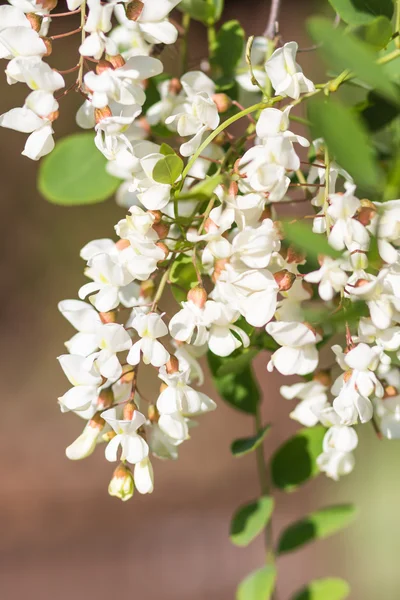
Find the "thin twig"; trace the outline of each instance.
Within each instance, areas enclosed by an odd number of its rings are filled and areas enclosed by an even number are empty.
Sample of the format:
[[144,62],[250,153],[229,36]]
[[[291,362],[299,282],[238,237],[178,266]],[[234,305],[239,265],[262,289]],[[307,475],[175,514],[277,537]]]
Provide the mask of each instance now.
[[269,17],[268,21],[267,26],[264,32],[264,36],[272,41],[276,37],[277,31],[277,27],[276,25],[278,20],[281,2],[281,0],[272,0],[271,5]]

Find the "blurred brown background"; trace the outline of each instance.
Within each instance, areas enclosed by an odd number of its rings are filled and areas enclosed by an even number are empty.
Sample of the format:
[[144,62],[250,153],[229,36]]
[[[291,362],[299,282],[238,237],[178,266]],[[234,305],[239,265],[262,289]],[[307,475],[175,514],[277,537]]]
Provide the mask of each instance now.
[[[182,446],[178,462],[155,462],[156,488],[152,496],[139,496],[124,504],[106,494],[113,467],[105,461],[101,447],[92,458],[74,464],[65,458],[64,449],[80,432],[83,423],[75,416],[60,414],[56,399],[68,386],[56,360],[73,331],[56,310],[58,300],[76,297],[77,288],[84,282],[79,250],[88,240],[113,235],[113,224],[123,215],[112,200],[94,207],[67,209],[48,204],[35,192],[36,164],[21,156],[25,135],[0,129],[1,173],[1,266],[0,339],[2,407],[0,423],[0,598],[6,600],[56,600],[87,599],[107,600],[115,594],[143,600],[233,600],[238,581],[252,569],[264,564],[261,539],[244,549],[234,548],[228,539],[230,517],[238,505],[256,497],[258,490],[253,455],[235,460],[228,449],[233,438],[251,433],[252,421],[219,402],[218,410],[202,419],[190,442]],[[278,495],[274,523],[275,535],[286,523],[324,504],[339,501],[355,501],[361,508],[357,524],[335,538],[313,545],[279,561],[279,600],[285,600],[308,579],[328,575],[348,577],[353,589],[351,598],[366,600],[399,598],[400,575],[396,567],[400,549],[399,498],[400,451],[398,442],[378,442],[369,426],[364,426],[354,474],[336,484],[320,478],[290,496]],[[264,393],[263,418],[275,422],[265,448],[268,454],[297,428],[287,417],[292,405],[279,397],[279,376],[266,373],[267,356],[260,356],[255,363]],[[302,46],[310,45],[305,34],[305,19],[312,9],[308,1],[282,0],[281,29],[284,40],[296,39]],[[270,2],[226,0],[226,18],[240,18],[249,34],[261,34],[266,21]],[[76,129],[74,115],[81,99],[74,93],[61,100],[61,118],[55,125],[58,138]],[[22,84],[8,87],[3,76],[0,81],[0,113],[22,103],[27,91]],[[61,39],[52,64],[65,69],[74,64],[75,38]],[[195,26],[190,37],[193,63],[204,54],[204,31]],[[73,29],[73,18],[54,21],[54,32]],[[308,75],[314,68],[313,53],[304,53],[300,60]]]

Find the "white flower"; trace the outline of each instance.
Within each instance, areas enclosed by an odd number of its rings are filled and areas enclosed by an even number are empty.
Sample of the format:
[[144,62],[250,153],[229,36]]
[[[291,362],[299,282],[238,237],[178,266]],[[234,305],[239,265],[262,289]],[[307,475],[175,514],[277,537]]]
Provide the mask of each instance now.
[[166,363],[169,359],[169,354],[162,344],[156,339],[162,337],[168,334],[168,328],[162,320],[162,317],[156,313],[148,313],[150,314],[139,313],[132,321],[132,326],[137,332],[141,339],[135,343],[130,350],[127,358],[127,362],[132,365],[136,365],[140,362],[141,356],[145,364],[151,364],[156,367],[160,367]]
[[91,358],[95,358],[96,365],[103,377],[114,380],[119,378],[122,374],[122,367],[117,356],[117,353],[129,350],[132,344],[131,338],[123,326],[117,323],[108,323],[98,327],[96,334],[96,344],[101,351],[91,355]]
[[61,74],[56,71],[38,57],[15,57],[8,65],[6,70],[7,80],[9,84],[20,82],[26,83],[31,90],[45,92],[53,93],[57,90],[65,87],[65,81]]
[[280,241],[278,237],[277,232],[271,219],[265,219],[258,227],[250,226],[246,227],[234,237],[232,243],[231,264],[235,265],[236,262],[242,263],[248,267],[254,269],[261,269],[266,267],[269,263],[273,252],[279,252],[280,248]]
[[276,95],[288,96],[294,99],[298,99],[301,93],[307,93],[315,91],[314,84],[308,79],[304,75],[301,68],[296,62],[296,55],[298,48],[298,44],[294,42],[290,42],[285,44],[282,48],[278,48],[265,63],[265,69],[275,91]]
[[332,299],[335,293],[342,292],[348,280],[348,276],[341,266],[341,262],[325,256],[322,263],[321,268],[317,271],[311,272],[305,275],[304,280],[311,283],[319,283],[318,292],[322,300],[327,301]]
[[339,477],[350,473],[354,467],[354,456],[352,452],[356,447],[358,443],[358,436],[353,428],[344,426],[333,426],[326,432],[323,442],[323,453],[317,459],[317,463],[321,471],[325,472],[327,476],[335,480],[339,480]]
[[93,453],[104,429],[104,421],[93,419],[88,422],[80,436],[66,448],[66,456],[71,460],[80,460],[89,456]]
[[240,316],[239,312],[233,309],[229,306],[220,302],[210,301],[206,303],[205,311],[206,319],[209,323],[208,347],[214,354],[224,357],[229,355],[242,345],[246,349],[250,344],[250,340],[247,334],[239,327],[234,324]]
[[89,408],[98,399],[99,389],[103,379],[93,363],[91,363],[84,357],[76,355],[61,355],[58,359],[63,370],[70,382],[74,387],[67,391],[63,396],[58,399],[61,407],[61,411],[83,411]]
[[188,385],[190,373],[187,371],[182,372],[178,371],[169,375],[164,366],[159,371],[159,376],[167,385],[158,398],[157,403],[157,408],[161,415],[172,415],[178,412],[184,416],[191,416],[198,415],[216,408],[215,402],[205,394],[194,389]]
[[[173,316],[169,324],[169,329],[172,337],[179,342],[187,342],[196,346],[200,346],[207,342],[208,336],[207,328],[208,322],[205,312],[208,301],[204,307],[197,306],[193,301],[190,300],[186,302],[182,302],[182,309]],[[193,338],[195,331],[196,334],[193,340]]]
[[153,469],[150,461],[148,457],[135,464],[134,473],[134,481],[135,487],[139,493],[143,494],[152,493],[154,489],[154,478]]
[[346,191],[344,194],[340,193],[329,196],[329,206],[326,213],[333,219],[334,224],[330,232],[328,239],[331,246],[337,250],[343,250],[345,247],[352,251],[356,247],[367,251],[370,238],[367,230],[360,222],[352,218],[361,206],[360,200],[354,196],[355,185],[347,183],[345,185]]
[[112,408],[102,412],[102,417],[111,427],[117,435],[111,439],[106,448],[105,452],[105,456],[108,461],[113,462],[117,461],[117,454],[120,445],[122,450],[121,456],[121,460],[126,460],[132,464],[136,464],[145,459],[148,455],[149,449],[148,445],[141,435],[136,432],[142,426],[143,426],[146,420],[143,414],[136,409],[131,420],[119,419],[117,409]]
[[102,5],[100,0],[87,0],[87,5],[89,9],[89,13],[84,28],[84,30],[90,34],[83,42],[79,48],[80,55],[92,57],[99,60],[105,50],[107,54],[113,55],[117,54],[117,49],[113,41],[104,35],[112,28],[111,19],[114,6],[114,2],[108,2]]
[[319,340],[317,334],[304,324],[296,322],[290,322],[279,321],[266,324],[266,330],[275,340],[281,347],[272,355],[267,370],[272,371],[274,366],[282,375],[304,375],[313,372],[317,366],[319,358],[316,343]]
[[316,380],[299,383],[289,386],[282,386],[279,391],[283,397],[290,400],[297,398],[301,400],[294,410],[290,413],[290,417],[305,426],[310,427],[314,426],[319,422],[319,412],[328,406],[327,386]]
[[158,423],[146,424],[147,439],[151,453],[161,459],[170,459],[174,460],[178,458],[178,451],[177,447],[181,441],[172,438],[162,431]]
[[99,312],[107,312],[117,307],[120,301],[120,290],[125,286],[132,281],[132,277],[115,258],[105,253],[99,253],[91,257],[88,262],[88,267],[84,273],[94,281],[82,286],[79,291],[79,296],[82,300],[90,294],[89,298]]
[[37,32],[29,27],[23,26],[14,26],[1,30],[0,31],[0,58],[9,59],[9,60],[19,56],[25,57],[38,56],[43,56],[46,52],[46,48],[45,44]]
[[101,323],[100,317],[96,310],[88,303],[78,300],[71,299],[62,301],[58,305],[58,309],[67,320],[77,329],[78,333],[73,336],[65,345],[70,353],[83,356],[87,356],[92,353],[98,348],[96,332]]
[[142,10],[136,21],[131,21],[126,17],[124,8],[121,4],[117,4],[115,8],[115,12],[119,22],[123,24],[124,28],[140,32],[146,41],[153,44],[172,44],[176,42],[178,36],[178,32],[176,28],[167,18],[170,11],[177,5],[180,0],[157,0],[157,3],[152,0],[143,0],[144,5]]

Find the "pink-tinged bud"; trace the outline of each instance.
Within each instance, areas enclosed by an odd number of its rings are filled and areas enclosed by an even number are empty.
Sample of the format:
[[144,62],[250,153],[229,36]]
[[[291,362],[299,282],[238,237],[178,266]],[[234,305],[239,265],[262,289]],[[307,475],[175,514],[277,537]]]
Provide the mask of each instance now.
[[28,20],[30,24],[32,29],[37,32],[39,32],[40,31],[43,19],[44,18],[39,15],[34,13],[28,13],[25,15]]
[[113,69],[117,69],[123,67],[126,63],[125,59],[123,58],[121,54],[116,54],[118,55],[106,55],[106,59],[111,65]]
[[117,315],[116,311],[110,311],[106,312],[100,312],[99,315],[101,320],[103,324],[114,323],[118,322],[117,321]]
[[143,281],[141,284],[140,288],[140,292],[139,294],[141,298],[150,299],[154,297],[155,288],[155,284],[153,280],[149,279],[150,280]]
[[354,285],[355,288],[360,288],[370,283],[368,280],[360,278],[359,281],[358,279]]
[[121,368],[123,369],[123,374],[120,378],[120,382],[125,384],[134,382],[136,377],[136,373],[134,369],[133,369],[131,365],[125,365]]
[[206,291],[203,286],[198,285],[190,290],[189,291],[187,295],[187,300],[193,302],[197,307],[202,308],[204,307],[207,301],[208,296]]
[[182,89],[182,85],[179,79],[175,78],[172,78],[169,83],[168,90],[171,95],[178,95]]
[[116,497],[123,501],[126,501],[133,497],[134,491],[134,479],[131,471],[128,467],[121,463],[115,470],[112,478],[108,487],[108,492],[111,496]]
[[158,242],[157,241],[156,246],[163,250],[165,257],[164,255],[164,260],[168,256],[170,252],[167,246],[162,242]]
[[121,239],[116,242],[116,246],[117,250],[121,251],[129,247],[130,245],[130,244],[129,240],[123,239]]
[[220,146],[224,145],[227,141],[224,130],[220,133],[214,138],[213,143],[214,143]]
[[111,62],[105,59],[100,59],[96,65],[96,73],[99,75],[105,71],[109,70],[114,68]]
[[394,386],[390,385],[384,388],[384,394],[383,398],[385,399],[399,395],[397,390]]
[[294,282],[296,279],[296,275],[290,272],[286,269],[277,272],[273,275],[275,280],[279,287],[279,291],[283,292],[288,290],[292,287]]
[[133,0],[127,4],[126,7],[126,15],[129,20],[133,21],[137,21],[140,16],[142,12],[144,7],[144,3],[139,0]]
[[216,282],[224,269],[225,269],[226,265],[229,261],[229,259],[217,259],[215,262],[214,266],[214,270],[211,278],[214,284]]
[[46,50],[43,56],[46,57],[50,56],[52,53],[52,40],[48,37],[41,37],[41,39],[43,42],[45,46]]
[[162,222],[157,222],[159,223],[154,223],[152,227],[155,232],[156,230],[157,236],[158,234],[159,239],[163,239],[167,237],[169,232],[169,226],[166,224]]
[[238,158],[235,162],[233,166],[233,170],[235,174],[242,178],[246,176],[245,174],[241,173],[240,168],[240,158]]
[[51,122],[53,122],[59,118],[59,111],[57,110],[48,114],[46,118]]
[[48,12],[50,12],[56,8],[58,3],[58,0],[37,0],[36,4],[47,11]]
[[149,135],[151,134],[151,128],[146,117],[142,116],[143,117],[139,117],[136,122],[137,122],[146,134]]
[[168,374],[172,374],[178,372],[179,370],[179,361],[175,355],[170,355],[170,357],[167,363],[166,364],[166,370]]
[[103,120],[107,118],[112,117],[112,113],[111,109],[108,105],[102,108],[95,108],[94,111],[95,123],[97,124],[101,122]]
[[105,421],[101,416],[99,413],[96,413],[89,422],[89,427],[90,427],[96,430],[101,431],[105,425]]
[[332,379],[330,371],[326,370],[320,370],[315,373],[313,377],[313,381],[317,381],[323,385],[329,388],[331,387],[332,383]]
[[156,406],[157,405],[151,404],[148,407],[148,418],[151,423],[157,423],[159,419],[159,415],[160,416]]
[[123,412],[123,419],[131,421],[133,419],[134,413],[137,408],[136,404],[131,400],[131,401],[124,405]]
[[355,219],[359,221],[362,225],[367,226],[369,225],[375,216],[377,211],[376,206],[370,201],[366,199],[361,199],[361,208],[357,212]]
[[157,210],[148,210],[147,213],[152,215],[154,219],[154,225],[155,225],[161,222],[162,218],[162,214],[161,211]]
[[101,390],[97,399],[97,403],[96,405],[98,410],[104,410],[111,407],[114,403],[114,395],[111,387],[109,387]]
[[238,192],[238,185],[237,181],[231,181],[231,182],[229,186],[229,195],[234,197],[237,196]]
[[212,96],[213,101],[216,106],[219,113],[223,113],[227,111],[232,105],[232,101],[226,94],[222,93],[217,93]]
[[290,264],[299,264],[303,262],[306,258],[306,254],[296,249],[292,246],[289,246],[287,250],[286,261]]
[[204,230],[208,233],[211,231],[209,230],[214,230],[218,227],[217,226],[213,220],[209,217],[208,217],[205,222],[204,225]]

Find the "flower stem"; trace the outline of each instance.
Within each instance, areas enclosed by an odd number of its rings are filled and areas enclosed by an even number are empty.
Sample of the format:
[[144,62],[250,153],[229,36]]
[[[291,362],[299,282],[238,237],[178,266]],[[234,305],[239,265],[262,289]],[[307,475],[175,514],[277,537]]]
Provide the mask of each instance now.
[[[85,37],[86,33],[84,29],[86,14],[86,0],[84,0],[80,8],[81,14],[81,43],[83,44]],[[85,60],[82,54],[79,59],[79,68],[77,80],[77,89],[81,89],[83,81],[84,60]]]
[[181,43],[181,66],[182,74],[186,73],[188,69],[188,37],[191,20],[189,13],[184,13],[182,17],[182,24],[184,31]]

